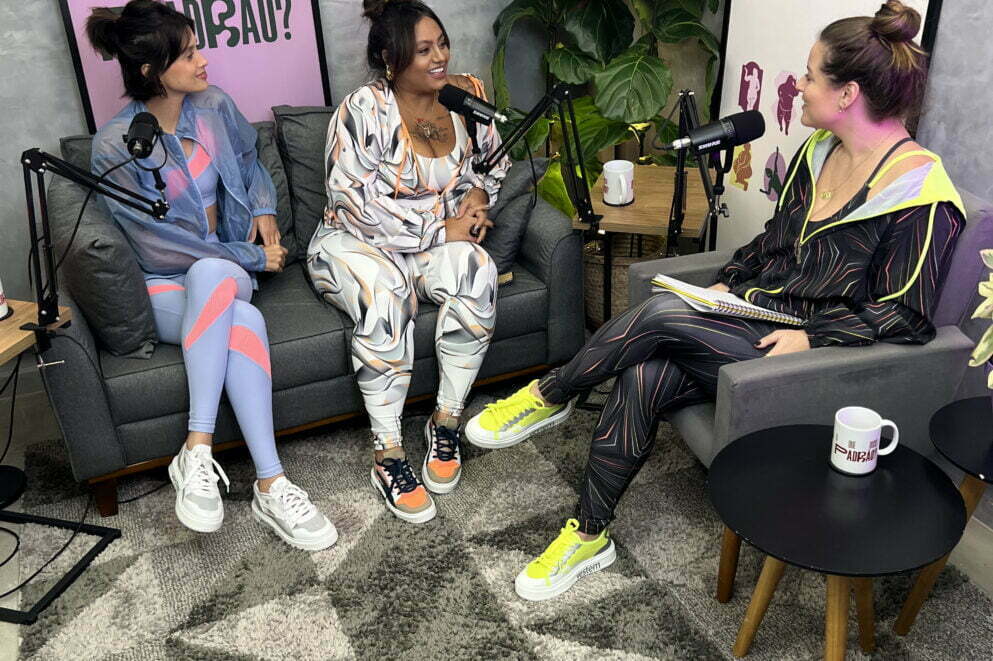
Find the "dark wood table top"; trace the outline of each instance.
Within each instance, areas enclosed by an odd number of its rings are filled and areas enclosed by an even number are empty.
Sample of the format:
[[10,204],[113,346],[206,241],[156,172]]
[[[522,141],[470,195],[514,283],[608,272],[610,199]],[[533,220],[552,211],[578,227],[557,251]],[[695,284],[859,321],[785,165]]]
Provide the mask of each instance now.
[[900,446],[891,454],[880,458],[876,471],[866,476],[849,476],[832,469],[829,458],[833,428],[822,425],[792,425],[755,432],[732,443],[717,454],[709,470],[708,489],[713,503],[724,523],[744,540],[769,555],[790,564],[828,574],[869,577],[907,572],[928,564],[950,552],[959,541],[966,523],[964,503],[957,489],[940,468],[913,450]]
[[993,396],[982,396],[957,401],[943,407],[932,418],[930,424],[930,438],[940,453],[957,467],[976,478],[993,485]]

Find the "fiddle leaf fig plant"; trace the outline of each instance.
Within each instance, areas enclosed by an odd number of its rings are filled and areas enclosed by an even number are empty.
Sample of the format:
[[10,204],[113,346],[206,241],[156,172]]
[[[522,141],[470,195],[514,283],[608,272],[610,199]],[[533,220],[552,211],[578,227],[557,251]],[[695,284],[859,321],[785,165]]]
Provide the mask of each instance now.
[[[975,347],[970,360],[969,365],[973,367],[988,365],[993,357],[993,324],[991,324]],[[993,273],[991,273],[988,281],[979,282],[979,292],[984,298],[973,314],[971,318],[993,319]],[[993,248],[980,251],[983,261],[989,269],[993,270]],[[989,370],[987,386],[993,390],[993,370]]]
[[[524,115],[511,107],[505,66],[508,42],[515,26],[522,20],[542,27],[547,45],[540,64],[548,89],[560,82],[575,86],[574,103],[585,162],[590,177],[598,176],[603,164],[595,157],[599,151],[636,137],[643,143],[646,129],[654,125],[661,132],[672,133],[672,124],[662,116],[673,88],[673,74],[665,56],[666,45],[695,40],[708,56],[706,88],[701,109],[705,114],[716,76],[719,47],[718,40],[701,22],[705,12],[716,13],[720,0],[532,0],[513,0],[500,14],[494,24],[496,48],[492,64],[495,103],[516,119]],[[567,214],[575,213],[565,188],[559,154],[553,154],[553,161],[538,189],[544,198]],[[528,146],[518,145],[510,153],[515,158],[526,157],[528,149],[536,151],[547,136],[555,147],[561,144],[561,118],[550,112],[548,124],[534,127],[528,134]],[[500,128],[509,133],[518,122],[509,122]]]

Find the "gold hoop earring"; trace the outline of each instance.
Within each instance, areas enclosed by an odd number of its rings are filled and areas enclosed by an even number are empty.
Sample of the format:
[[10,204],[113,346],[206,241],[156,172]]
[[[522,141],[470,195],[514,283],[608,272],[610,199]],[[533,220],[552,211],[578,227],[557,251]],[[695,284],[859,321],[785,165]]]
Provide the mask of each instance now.
[[393,81],[393,73],[392,69],[390,65],[386,65],[385,72],[386,79],[389,81]]

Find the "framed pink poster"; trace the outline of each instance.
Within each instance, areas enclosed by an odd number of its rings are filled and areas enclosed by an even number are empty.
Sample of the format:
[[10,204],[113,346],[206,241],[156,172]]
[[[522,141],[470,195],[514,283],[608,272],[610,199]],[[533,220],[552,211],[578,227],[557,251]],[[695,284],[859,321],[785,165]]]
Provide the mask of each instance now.
[[[194,20],[198,48],[208,61],[209,80],[229,94],[249,121],[272,120],[271,107],[277,105],[330,105],[330,83],[325,58],[318,0],[161,0]],[[91,133],[115,115],[126,103],[119,64],[95,51],[85,36],[85,22],[92,8],[99,6],[122,10],[127,0],[59,0],[88,128]]]

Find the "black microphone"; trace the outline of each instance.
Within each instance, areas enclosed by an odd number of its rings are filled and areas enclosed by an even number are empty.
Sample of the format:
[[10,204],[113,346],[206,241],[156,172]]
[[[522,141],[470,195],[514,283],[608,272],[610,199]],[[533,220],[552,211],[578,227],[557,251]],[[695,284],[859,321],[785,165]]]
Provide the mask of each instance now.
[[494,119],[502,123],[509,121],[507,116],[499,112],[496,107],[477,97],[455,86],[449,84],[444,86],[439,93],[439,102],[449,110],[464,115],[468,119],[487,125],[491,124]]
[[741,145],[761,137],[765,131],[765,122],[761,112],[753,110],[734,114],[711,123],[690,130],[688,136],[676,140],[664,146],[664,149],[678,150],[689,147],[698,155],[731,148]]
[[130,124],[127,134],[123,138],[128,152],[138,159],[147,158],[152,152],[155,140],[160,131],[158,123],[154,115],[148,112],[142,112],[135,115]]

